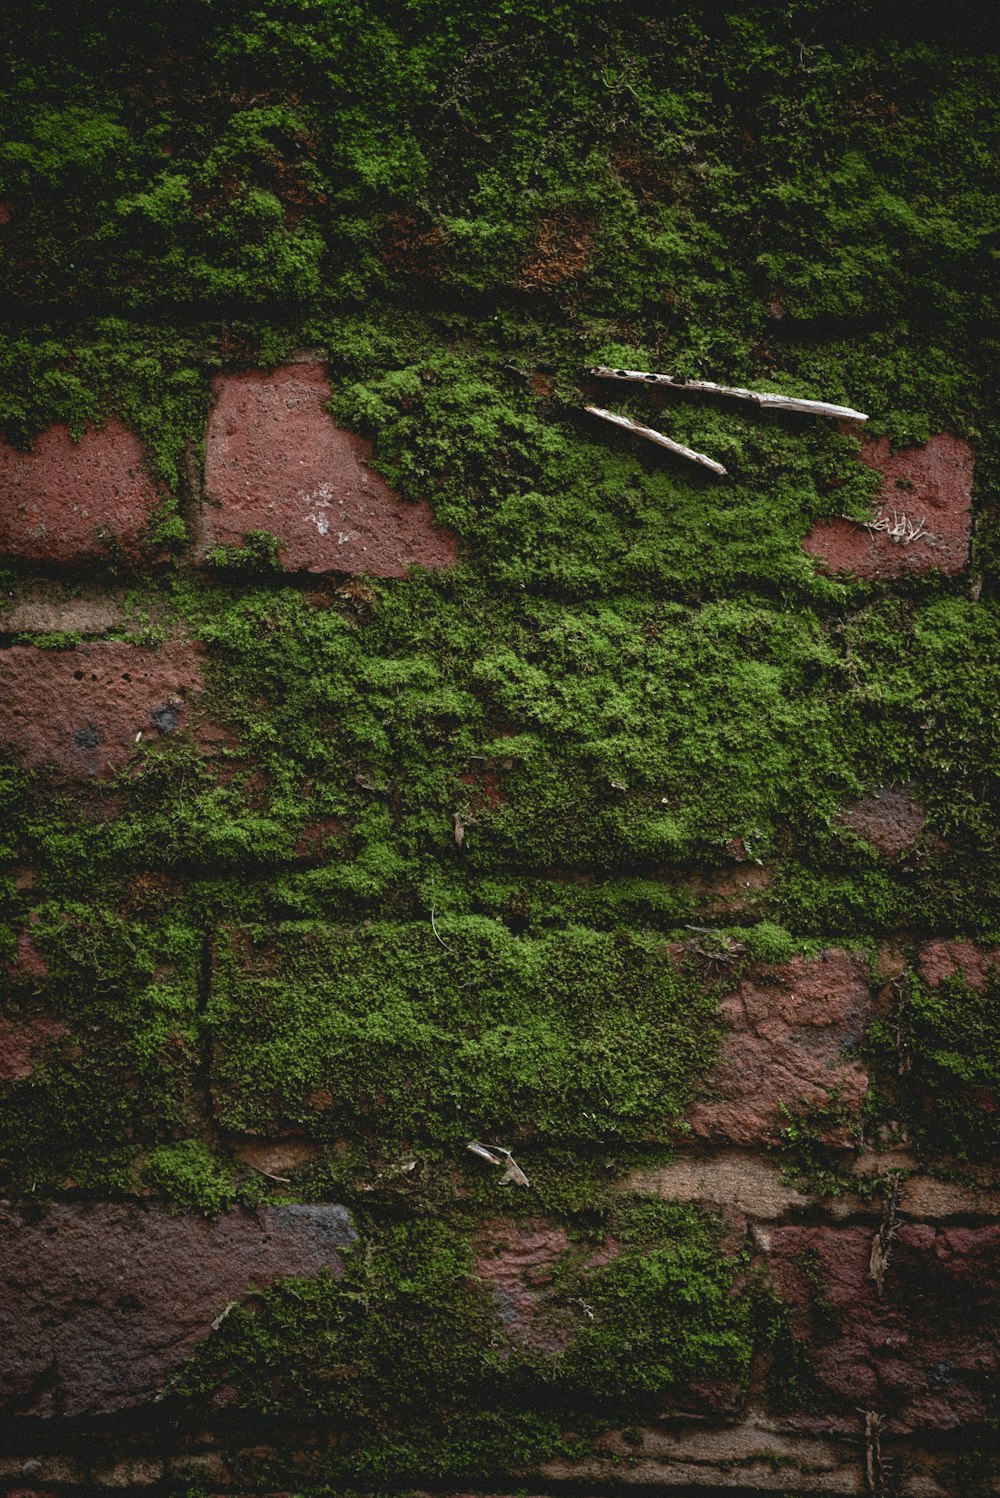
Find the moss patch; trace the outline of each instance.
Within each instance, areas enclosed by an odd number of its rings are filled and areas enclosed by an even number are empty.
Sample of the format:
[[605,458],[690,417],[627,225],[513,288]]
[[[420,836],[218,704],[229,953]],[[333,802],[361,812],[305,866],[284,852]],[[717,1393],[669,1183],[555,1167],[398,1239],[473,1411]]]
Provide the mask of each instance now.
[[208,1017],[216,1039],[212,1086],[223,1126],[265,1132],[303,1125],[323,1138],[346,1132],[459,1145],[476,1138],[600,1141],[661,1139],[670,1129],[715,1049],[714,997],[677,971],[661,939],[625,934],[609,935],[574,927],[536,939],[513,936],[499,921],[467,917],[418,926],[371,924],[349,931],[290,923],[268,931],[230,933],[219,950]]

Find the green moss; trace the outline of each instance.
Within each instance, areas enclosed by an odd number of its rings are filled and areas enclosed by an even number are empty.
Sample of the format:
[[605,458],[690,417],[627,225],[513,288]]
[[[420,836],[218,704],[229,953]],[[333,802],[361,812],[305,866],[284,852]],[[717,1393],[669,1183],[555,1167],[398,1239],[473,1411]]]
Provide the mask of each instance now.
[[121,1182],[130,1170],[125,1154],[135,1145],[186,1130],[198,1062],[196,991],[200,938],[177,914],[147,922],[80,905],[36,908],[30,939],[49,972],[42,978],[29,969],[15,983],[7,1013],[15,1028],[40,1034],[30,1073],[2,1086],[3,1166],[14,1185],[42,1191],[68,1177],[94,1177],[96,1160],[106,1162],[95,1174]]
[[218,950],[208,1021],[215,1035],[214,1084],[220,1119],[228,1129],[272,1130],[304,1125],[322,1137],[358,1130],[391,1140],[414,1138],[455,1145],[483,1136],[604,1141],[662,1138],[671,1128],[715,1049],[714,998],[676,971],[662,941],[624,933],[612,936],[575,927],[535,939],[513,937],[501,923],[477,917],[442,918],[436,927],[369,922],[355,930],[290,923],[265,931],[231,931]]
[[146,1161],[146,1172],[151,1182],[179,1207],[213,1216],[231,1207],[236,1199],[236,1187],[230,1170],[208,1146],[199,1140],[187,1139],[175,1143],[160,1145],[150,1151]]
[[932,987],[911,974],[896,1014],[874,1025],[870,1041],[875,1060],[885,1074],[893,1112],[901,1112],[921,1155],[930,1162],[987,1163],[995,1160],[1000,1138],[997,1103],[1000,1096],[1000,1061],[995,1040],[1000,1016],[1000,975],[994,966],[981,986],[971,986],[958,972]]

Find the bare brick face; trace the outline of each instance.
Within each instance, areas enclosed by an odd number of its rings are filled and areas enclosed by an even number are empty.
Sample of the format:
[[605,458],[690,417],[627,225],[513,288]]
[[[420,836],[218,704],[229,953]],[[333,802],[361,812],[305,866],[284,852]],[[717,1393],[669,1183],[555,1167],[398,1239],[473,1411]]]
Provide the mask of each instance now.
[[356,1237],[348,1213],[340,1206],[292,1206],[229,1214],[220,1222],[113,1205],[75,1206],[55,1206],[42,1223],[26,1223],[15,1211],[0,1211],[0,1296],[3,1351],[0,1355],[0,1406],[26,1414],[66,1414],[123,1409],[150,1398],[195,1345],[212,1331],[212,1323],[233,1299],[280,1276],[341,1272],[341,1253]]
[[100,641],[69,651],[52,651],[29,646],[14,647],[0,654],[0,744],[31,769],[53,768],[72,780],[103,776],[121,768],[135,750],[139,736],[156,739],[174,733],[187,722],[192,698],[201,690],[200,654],[196,646],[186,641],[169,642],[157,651],[121,642]]
[[457,540],[451,532],[436,526],[428,503],[406,504],[367,463],[371,446],[357,435],[338,429],[324,408],[332,393],[323,366],[317,362],[283,366],[269,374],[255,371],[219,376],[214,383],[215,399],[206,436],[205,497],[201,542],[203,555],[220,546],[241,547],[246,534],[265,530],[279,539],[281,567],[292,572],[367,574],[401,578],[412,564],[430,568],[450,567],[457,559]]
[[151,559],[150,525],[166,493],[151,477],[142,445],[134,433],[114,419],[99,429],[87,429],[77,443],[65,425],[54,425],[37,437],[29,453],[0,442],[0,553],[37,563],[78,564],[123,560],[131,564]]
[[719,1005],[725,1028],[721,1059],[705,1081],[706,1100],[689,1111],[688,1119],[696,1135],[749,1145],[764,1143],[780,1126],[778,1110],[781,1102],[796,1110],[802,1105],[824,1108],[835,1092],[844,1110],[858,1112],[868,1081],[866,1070],[852,1054],[863,1036],[869,1010],[869,987],[863,957],[834,949],[816,958],[797,957],[778,968],[749,975]]
[[927,445],[892,452],[887,437],[864,443],[859,454],[861,461],[881,475],[882,482],[872,527],[839,517],[818,521],[803,542],[805,552],[823,560],[831,572],[850,572],[867,579],[892,580],[913,573],[940,571],[949,575],[960,573],[968,564],[972,522],[971,501],[975,454],[968,443],[944,431],[931,438]]

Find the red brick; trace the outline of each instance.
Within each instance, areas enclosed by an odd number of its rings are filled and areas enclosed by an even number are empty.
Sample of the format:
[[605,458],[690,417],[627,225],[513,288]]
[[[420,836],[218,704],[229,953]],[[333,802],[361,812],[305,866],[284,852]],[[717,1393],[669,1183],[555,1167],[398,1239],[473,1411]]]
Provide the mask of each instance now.
[[455,534],[436,526],[428,503],[405,503],[367,463],[371,446],[358,436],[336,427],[324,407],[332,393],[321,363],[296,363],[268,373],[254,371],[217,376],[206,441],[205,495],[199,547],[202,557],[218,546],[242,547],[246,533],[263,530],[279,538],[281,566],[287,571],[349,573],[401,578],[414,563],[427,568],[446,568],[458,560]]
[[920,977],[927,983],[935,986],[945,979],[958,974],[971,989],[980,991],[984,988],[990,971],[1000,968],[1000,947],[985,948],[963,939],[940,939],[929,943],[920,951],[918,963]]
[[933,436],[926,445],[892,452],[887,437],[867,442],[860,451],[860,460],[883,476],[875,520],[903,518],[925,529],[928,534],[907,544],[893,539],[884,531],[874,531],[859,523],[840,517],[818,521],[803,542],[804,551],[823,560],[830,571],[846,571],[867,579],[890,580],[906,575],[937,570],[949,575],[961,572],[968,563],[971,532],[971,497],[975,456],[969,444],[946,432]]
[[770,1232],[768,1264],[777,1287],[792,1309],[794,1333],[810,1342],[810,1356],[823,1429],[856,1430],[857,1407],[884,1412],[895,1431],[946,1430],[980,1422],[986,1413],[986,1396],[1000,1374],[1000,1281],[997,1270],[1000,1229],[996,1224],[973,1228],[904,1224],[893,1243],[881,1298],[870,1277],[869,1264],[875,1224],[864,1226],[785,1226]]
[[55,1204],[38,1220],[0,1209],[0,1407],[19,1414],[41,1416],[109,1413],[149,1401],[198,1343],[210,1335],[213,1323],[228,1303],[285,1275],[314,1276],[324,1269],[341,1271],[341,1253],[356,1237],[346,1210],[337,1206],[290,1206],[226,1213],[214,1221],[125,1206]]
[[132,564],[151,559],[148,538],[150,523],[167,494],[147,469],[143,447],[134,433],[112,419],[99,429],[88,429],[76,443],[65,425],[52,426],[36,438],[31,453],[0,443],[0,551],[31,562],[78,563],[123,559]]
[[137,734],[155,741],[186,725],[194,696],[201,690],[200,651],[191,641],[174,641],[155,649],[108,641],[89,643],[71,651],[54,651],[31,647],[15,647],[0,653],[0,747],[12,752],[30,769],[54,768],[69,778],[84,779],[106,775],[121,768],[136,749]]
[[[720,1058],[704,1083],[705,1101],[696,1104],[686,1115],[696,1136],[723,1139],[739,1144],[760,1144],[774,1137],[782,1101],[795,1113],[803,1106],[825,1108],[836,1090],[842,1107],[850,1114],[858,1113],[868,1084],[868,1073],[852,1054],[866,1027],[871,999],[866,965],[862,956],[833,949],[817,958],[797,957],[779,967],[750,974],[719,1005],[725,1030]],[[848,1143],[844,1130],[831,1131],[830,1143]]]

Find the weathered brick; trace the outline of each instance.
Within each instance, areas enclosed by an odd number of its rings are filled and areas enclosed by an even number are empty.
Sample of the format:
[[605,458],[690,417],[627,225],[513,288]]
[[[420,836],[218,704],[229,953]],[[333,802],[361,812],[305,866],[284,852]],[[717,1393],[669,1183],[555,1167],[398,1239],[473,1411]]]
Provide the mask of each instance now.
[[[816,522],[802,544],[806,552],[823,560],[830,571],[846,571],[867,579],[892,580],[908,574],[938,571],[951,575],[961,572],[968,563],[971,532],[971,498],[975,455],[969,444],[948,433],[939,433],[925,445],[892,453],[888,437],[866,442],[860,451],[860,460],[883,477],[874,521],[889,528],[874,529],[840,516]],[[900,537],[894,539],[890,528],[901,529]],[[923,532],[913,540],[908,534]]]
[[947,1430],[979,1422],[986,1413],[988,1391],[1000,1373],[1000,1279],[997,1272],[1000,1226],[946,1227],[915,1223],[901,1225],[893,1242],[881,1298],[869,1274],[873,1227],[856,1226],[784,1226],[770,1232],[768,1263],[777,1287],[792,1308],[795,1335],[810,1342],[810,1360],[823,1429],[855,1429],[857,1408],[877,1410],[890,1417],[894,1430]]
[[939,939],[926,944],[919,953],[918,970],[923,981],[935,986],[946,979],[958,975],[971,989],[982,990],[991,971],[1000,970],[1000,948],[979,946],[973,942],[959,938],[955,939]]
[[53,425],[35,439],[33,450],[26,453],[0,442],[0,551],[31,562],[73,564],[122,559],[132,564],[155,559],[149,537],[151,520],[167,496],[164,486],[154,480],[148,469],[142,444],[132,431],[112,419],[99,429],[88,429],[76,443],[66,425]]
[[405,503],[367,463],[371,446],[359,436],[337,428],[324,408],[332,393],[322,364],[316,362],[285,365],[270,373],[254,371],[217,376],[206,440],[205,503],[201,519],[200,551],[203,556],[220,546],[242,547],[246,533],[266,530],[280,541],[280,565],[288,571],[349,573],[401,578],[414,563],[427,568],[450,567],[457,559],[457,537],[436,525],[429,503]]
[[[705,1081],[705,1100],[689,1110],[688,1119],[696,1136],[721,1138],[737,1144],[761,1144],[774,1136],[780,1104],[824,1108],[835,1090],[846,1113],[859,1111],[869,1078],[854,1053],[866,1026],[870,1003],[868,976],[863,956],[836,949],[813,958],[797,957],[782,966],[749,974],[719,1005],[725,1031],[720,1059]],[[847,1143],[843,1130],[830,1131],[830,1142]]]
[[0,1016],[0,1084],[29,1078],[52,1041],[65,1037],[70,1032],[60,1023],[40,1016],[18,1024]]
[[0,1214],[0,1406],[11,1413],[41,1416],[109,1413],[149,1401],[195,1346],[211,1333],[212,1323],[231,1301],[282,1276],[341,1272],[341,1253],[356,1237],[347,1212],[340,1206],[291,1206],[225,1214],[214,1221],[125,1206],[56,1204],[37,1220],[6,1208]]
[[891,786],[862,798],[843,813],[840,819],[844,825],[889,858],[898,858],[916,844],[925,826],[926,812],[912,794],[913,787]]
[[187,724],[192,700],[202,689],[199,648],[190,641],[171,641],[157,650],[120,642],[102,641],[84,645],[72,651],[54,651],[21,645],[0,653],[0,748],[12,752],[25,766],[36,769],[52,768],[73,779],[90,779],[121,769],[135,749],[138,736],[155,739],[169,735]]

